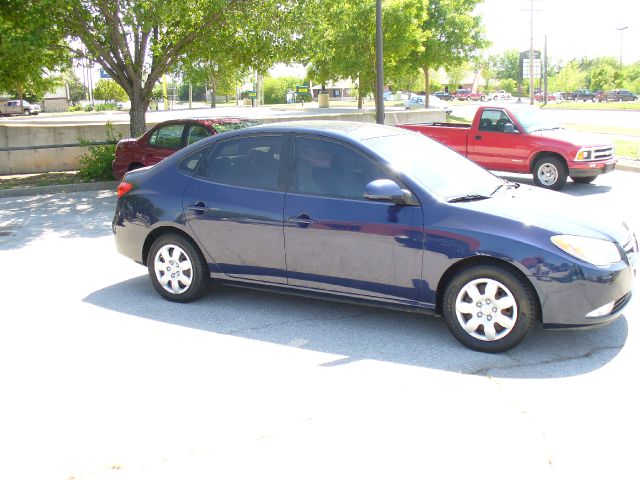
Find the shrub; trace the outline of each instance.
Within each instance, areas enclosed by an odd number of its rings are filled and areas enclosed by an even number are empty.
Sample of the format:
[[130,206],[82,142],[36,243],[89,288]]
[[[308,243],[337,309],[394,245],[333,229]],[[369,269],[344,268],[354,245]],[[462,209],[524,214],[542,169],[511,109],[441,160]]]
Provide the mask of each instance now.
[[110,144],[100,145],[92,145],[91,141],[83,139],[79,139],[80,145],[88,147],[89,151],[85,153],[80,157],[79,162],[81,167],[78,172],[78,176],[85,180],[91,181],[102,180],[113,180],[112,163],[115,157],[115,151],[116,145],[121,136],[120,134],[115,134],[112,123],[107,121],[106,126],[106,140]]
[[105,102],[107,103],[96,104],[95,107],[95,111],[100,111],[119,110],[118,104],[114,102]]

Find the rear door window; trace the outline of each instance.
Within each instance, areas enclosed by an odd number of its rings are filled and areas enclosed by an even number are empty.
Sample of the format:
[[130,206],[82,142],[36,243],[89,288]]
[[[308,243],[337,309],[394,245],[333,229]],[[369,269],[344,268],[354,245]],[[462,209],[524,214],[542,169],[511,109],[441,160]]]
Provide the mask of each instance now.
[[199,176],[203,177],[213,182],[228,185],[269,190],[282,190],[282,185],[280,172],[282,168],[281,157],[283,139],[282,135],[260,135],[256,136],[237,138],[223,142],[218,146],[213,154],[203,165],[199,172]]
[[185,125],[183,124],[174,124],[161,127],[156,130],[152,133],[148,145],[160,148],[178,149],[181,147],[182,137]]

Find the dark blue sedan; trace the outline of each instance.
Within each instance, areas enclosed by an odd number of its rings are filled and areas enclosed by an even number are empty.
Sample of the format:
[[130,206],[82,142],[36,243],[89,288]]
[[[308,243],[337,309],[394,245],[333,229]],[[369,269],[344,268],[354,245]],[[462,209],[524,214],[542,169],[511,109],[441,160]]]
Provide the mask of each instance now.
[[211,282],[247,285],[441,315],[454,336],[463,344],[478,351],[501,352],[516,346],[540,321],[545,327],[583,327],[603,324],[617,318],[630,299],[638,248],[636,238],[625,224],[603,215],[580,219],[581,209],[572,197],[504,181],[439,143],[407,130],[362,123],[324,122],[295,122],[253,127],[205,139],[182,150],[154,166],[127,173],[118,189],[118,201],[113,224],[118,251],[147,267],[153,284],[159,294],[170,301],[187,302],[203,296]]

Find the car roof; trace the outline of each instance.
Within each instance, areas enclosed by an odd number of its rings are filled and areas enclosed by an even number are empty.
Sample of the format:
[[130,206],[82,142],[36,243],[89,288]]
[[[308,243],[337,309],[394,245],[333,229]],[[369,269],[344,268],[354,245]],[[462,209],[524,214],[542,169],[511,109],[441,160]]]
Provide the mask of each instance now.
[[304,133],[307,134],[317,134],[321,135],[326,134],[343,137],[358,141],[364,141],[375,138],[409,134],[411,132],[394,127],[372,123],[324,120],[305,120],[303,121],[291,121],[266,124],[235,131],[238,134],[249,131],[258,132]]

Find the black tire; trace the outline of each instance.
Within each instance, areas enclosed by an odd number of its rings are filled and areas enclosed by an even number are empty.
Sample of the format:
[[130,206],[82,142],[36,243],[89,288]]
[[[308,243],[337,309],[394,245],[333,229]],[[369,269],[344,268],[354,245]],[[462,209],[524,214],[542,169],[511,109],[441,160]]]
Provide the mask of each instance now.
[[148,270],[153,286],[160,295],[170,301],[185,303],[195,300],[203,295],[207,290],[210,284],[209,269],[202,255],[192,242],[184,237],[177,234],[165,234],[155,240],[150,249],[147,259]]
[[530,285],[505,268],[495,265],[476,265],[464,269],[456,274],[446,287],[443,299],[443,317],[451,333],[460,343],[474,350],[489,353],[499,353],[504,352],[516,346],[530,333],[536,323],[540,320],[535,293]]
[[597,175],[593,176],[583,177],[571,177],[574,183],[584,184],[588,184],[594,181],[597,177]]
[[534,165],[533,172],[534,182],[537,186],[553,190],[559,190],[565,185],[568,174],[566,165],[563,160],[553,156],[543,156],[536,161]]

